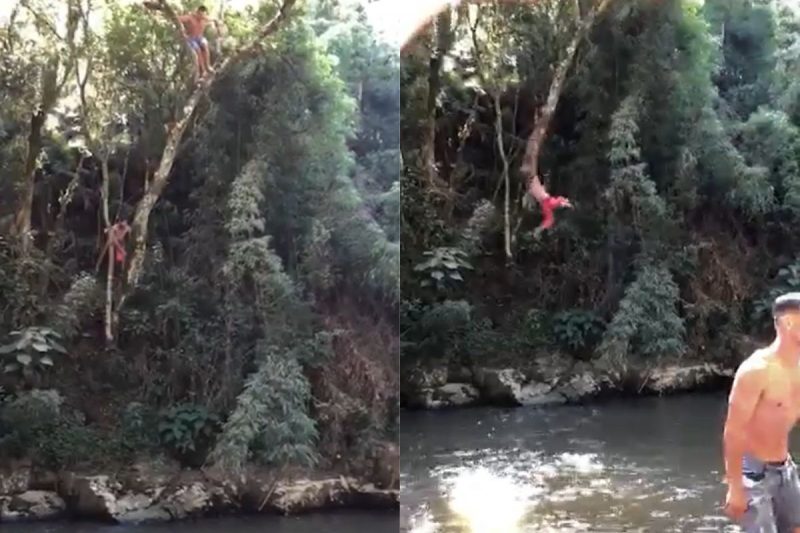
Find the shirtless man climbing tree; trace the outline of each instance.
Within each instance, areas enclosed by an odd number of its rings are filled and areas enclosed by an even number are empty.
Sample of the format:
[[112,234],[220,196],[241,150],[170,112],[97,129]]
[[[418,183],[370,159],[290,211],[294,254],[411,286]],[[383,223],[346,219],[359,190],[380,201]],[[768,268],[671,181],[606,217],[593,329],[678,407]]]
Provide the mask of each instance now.
[[197,78],[202,80],[208,73],[212,72],[210,59],[210,55],[208,43],[204,36],[205,29],[210,22],[214,24],[218,34],[219,32],[219,24],[217,20],[209,17],[206,6],[200,6],[195,12],[182,15],[178,17],[185,29],[185,35],[189,46],[194,53]]
[[772,310],[776,334],[774,342],[768,347],[758,350],[742,363],[737,371],[729,399],[728,414],[724,431],[724,456],[728,488],[725,506],[727,514],[740,523],[746,533],[800,533],[800,483],[796,466],[789,453],[789,434],[800,417],[800,293],[789,293],[775,299]]

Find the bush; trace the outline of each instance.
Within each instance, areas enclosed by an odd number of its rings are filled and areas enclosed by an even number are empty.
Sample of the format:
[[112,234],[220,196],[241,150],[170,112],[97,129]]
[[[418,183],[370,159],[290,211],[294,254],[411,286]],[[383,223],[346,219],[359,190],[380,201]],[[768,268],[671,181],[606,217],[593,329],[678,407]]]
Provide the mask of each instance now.
[[15,331],[10,334],[10,342],[0,347],[0,354],[4,361],[4,373],[20,373],[25,379],[30,380],[37,374],[51,368],[55,363],[53,356],[66,354],[65,348],[58,342],[62,336],[50,328],[36,327],[29,327],[20,331]]
[[[201,463],[213,443],[213,439],[219,428],[220,422],[217,416],[209,412],[205,407],[191,404],[182,404],[162,412],[158,426],[158,432],[162,444],[182,461],[188,463],[193,463],[197,461]],[[136,421],[136,417],[132,415],[132,421]]]
[[556,314],[553,319],[552,329],[555,340],[562,349],[574,355],[579,355],[592,350],[601,337],[605,326],[603,320],[592,311],[576,310],[570,310]]
[[145,405],[138,402],[131,402],[122,413],[120,433],[122,442],[126,448],[131,451],[154,450],[159,446],[160,442],[158,428],[158,415],[150,408]]
[[0,413],[0,449],[4,455],[15,457],[26,457],[32,459],[34,463],[48,468],[59,469],[120,459],[123,452],[120,446],[120,440],[106,435],[95,429],[86,426],[81,415],[64,407],[62,398],[58,392],[50,390],[32,390],[5,402]]

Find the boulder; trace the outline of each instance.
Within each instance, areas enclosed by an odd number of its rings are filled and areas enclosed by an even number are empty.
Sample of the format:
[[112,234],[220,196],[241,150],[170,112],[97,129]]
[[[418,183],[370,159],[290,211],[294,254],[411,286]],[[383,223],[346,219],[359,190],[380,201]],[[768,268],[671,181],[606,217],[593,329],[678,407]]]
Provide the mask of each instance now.
[[446,407],[453,406],[457,407],[464,406],[473,405],[479,402],[480,398],[480,393],[476,387],[469,383],[448,383],[433,390],[431,396],[431,402],[437,406]]
[[80,518],[108,520],[113,519],[113,515],[116,508],[117,500],[116,494],[122,489],[119,483],[110,479],[107,475],[88,476],[71,473],[65,473],[60,480],[60,492],[67,502],[72,514]]
[[558,392],[566,398],[567,402],[572,403],[576,403],[590,399],[602,393],[611,388],[610,380],[604,375],[587,365],[577,364],[573,369],[572,375],[557,387]]
[[346,506],[359,506],[378,507],[397,506],[399,501],[399,491],[379,489],[372,484],[361,484],[355,479],[342,477],[317,480],[306,480],[302,479],[277,483],[271,492],[264,508],[279,512],[287,515]]
[[420,366],[416,366],[401,373],[402,377],[401,384],[401,398],[402,404],[410,408],[417,408],[426,409],[435,408],[441,406],[440,402],[434,399],[434,390],[447,384],[448,372],[447,367],[435,367],[429,368]]
[[562,404],[566,402],[566,398],[559,392],[553,389],[552,385],[534,382],[522,385],[517,395],[517,400],[520,406],[541,406]]
[[542,355],[536,358],[531,378],[535,381],[550,385],[554,387],[563,382],[567,377],[572,375],[575,367],[581,363],[576,364],[575,361],[571,356],[556,352],[548,355]]
[[411,369],[405,379],[407,386],[412,389],[430,389],[442,386],[448,382],[448,371],[446,367],[431,367],[429,368],[418,366]]
[[679,366],[675,365],[659,368],[651,371],[643,389],[648,392],[659,394],[694,391],[718,387],[723,381],[732,379],[734,371],[726,370],[715,364],[707,364],[687,366]]
[[213,490],[204,484],[199,482],[189,484],[177,487],[177,489],[165,497],[161,505],[171,515],[173,519],[182,519],[195,516],[200,516],[212,510],[215,498],[212,494]]
[[0,469],[0,496],[12,495],[21,493],[26,491],[30,488],[32,473],[30,462],[13,462]]
[[475,384],[481,393],[481,398],[487,403],[494,405],[516,406],[521,404],[519,400],[522,386],[525,380],[524,374],[514,369],[488,369],[482,368],[475,371]]
[[462,365],[454,365],[449,366],[447,373],[447,381],[451,383],[472,383],[474,379],[474,373],[472,368]]
[[31,521],[52,519],[57,518],[65,512],[66,505],[63,499],[55,492],[33,490],[14,495],[0,498],[0,521]]

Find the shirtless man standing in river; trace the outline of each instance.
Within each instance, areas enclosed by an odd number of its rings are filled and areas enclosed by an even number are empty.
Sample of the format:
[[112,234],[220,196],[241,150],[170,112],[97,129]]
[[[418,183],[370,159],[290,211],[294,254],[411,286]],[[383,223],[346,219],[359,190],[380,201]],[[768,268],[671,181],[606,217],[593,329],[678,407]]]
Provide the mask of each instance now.
[[800,483],[796,466],[789,453],[789,434],[800,417],[800,292],[785,294],[774,301],[772,311],[777,336],[770,346],[756,351],[742,363],[736,373],[729,400],[728,414],[724,431],[724,456],[728,488],[725,506],[726,513],[739,523],[746,533],[800,533]]

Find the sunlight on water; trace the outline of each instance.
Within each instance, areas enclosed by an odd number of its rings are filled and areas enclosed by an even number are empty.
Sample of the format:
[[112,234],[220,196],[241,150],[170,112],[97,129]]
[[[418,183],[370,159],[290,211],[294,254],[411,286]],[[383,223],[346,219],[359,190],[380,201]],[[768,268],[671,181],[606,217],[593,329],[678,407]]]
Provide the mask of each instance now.
[[470,533],[514,533],[519,531],[519,523],[527,508],[527,494],[523,487],[510,478],[497,475],[485,468],[464,471],[454,480],[449,499],[449,505],[452,511],[463,520]]

